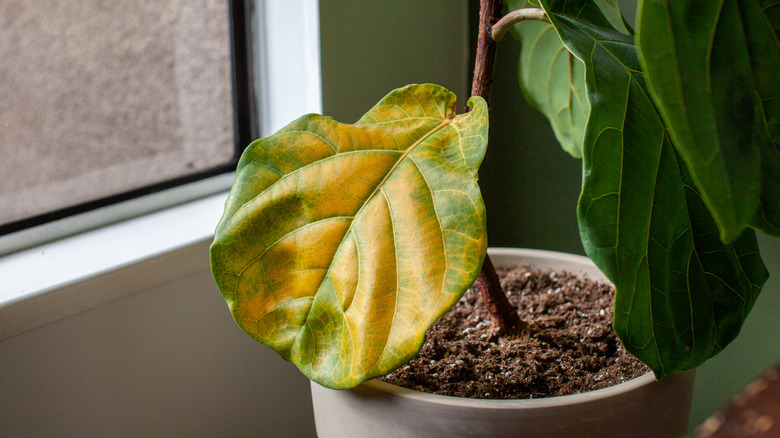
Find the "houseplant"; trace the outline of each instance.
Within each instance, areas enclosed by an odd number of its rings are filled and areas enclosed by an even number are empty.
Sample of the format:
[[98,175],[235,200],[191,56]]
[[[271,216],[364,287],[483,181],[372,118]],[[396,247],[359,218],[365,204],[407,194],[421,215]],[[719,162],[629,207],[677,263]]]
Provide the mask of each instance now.
[[[304,117],[268,140],[258,141],[244,157],[212,250],[215,277],[241,326],[299,366],[310,377],[332,387],[347,387],[395,368],[413,355],[427,326],[450,306],[476,277],[485,251],[484,212],[476,185],[476,171],[486,144],[486,103],[475,97],[470,113],[455,116],[451,94],[434,86],[419,86],[393,92],[352,127],[314,116]],[[773,165],[776,151],[776,110],[771,105],[775,84],[762,63],[750,63],[758,49],[770,66],[777,66],[776,46],[765,49],[751,43],[771,40],[777,29],[754,24],[770,13],[755,5],[735,5],[751,32],[744,42],[747,72],[734,72],[741,87],[732,87],[731,69],[733,44],[715,44],[702,50],[722,56],[704,70],[714,74],[716,86],[706,95],[671,96],[683,79],[666,78],[658,66],[670,45],[702,41],[711,12],[691,1],[669,4],[669,19],[659,19],[653,3],[641,4],[637,30],[642,66],[625,25],[610,1],[542,2],[546,17],[574,55],[569,58],[571,72],[580,71],[580,81],[546,81],[524,81],[527,94],[549,115],[534,90],[569,90],[589,104],[578,116],[572,111],[567,135],[564,121],[552,117],[559,138],[571,137],[566,149],[583,156],[585,174],[579,214],[585,250],[617,286],[615,327],[627,348],[653,368],[659,378],[678,369],[692,368],[713,354],[735,335],[766,276],[748,225],[772,232]],[[695,62],[697,47],[684,47],[675,74],[702,77]],[[695,36],[668,42],[667,48],[651,32],[666,26],[681,26]],[[675,113],[675,107],[705,107],[694,114],[705,119],[691,122]],[[697,5],[697,21],[688,27],[676,8],[688,10]],[[536,23],[521,23],[517,32],[529,34]],[[753,123],[741,119],[744,108],[753,108]],[[533,50],[528,56],[560,53],[560,39],[557,51]],[[314,139],[305,151],[299,143],[302,136]],[[734,12],[715,10],[715,16],[733,18]],[[702,145],[710,151],[705,161],[700,158]],[[725,28],[716,34],[740,35]],[[712,100],[727,104],[713,109]],[[257,293],[265,287],[274,295]],[[419,284],[422,277],[433,285]]]

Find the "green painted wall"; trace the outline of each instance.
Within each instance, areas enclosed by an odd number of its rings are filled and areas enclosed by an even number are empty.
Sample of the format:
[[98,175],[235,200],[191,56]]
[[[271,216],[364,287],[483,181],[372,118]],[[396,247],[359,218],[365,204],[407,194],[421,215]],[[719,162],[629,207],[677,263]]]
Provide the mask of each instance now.
[[523,100],[516,74],[520,45],[510,37],[499,45],[496,63],[495,80],[491,95],[490,140],[486,157],[480,172],[480,180],[487,209],[489,242],[491,246],[506,246],[548,249],[583,254],[576,223],[576,205],[581,183],[581,162],[571,157],[559,147],[545,118]]
[[466,71],[469,50],[468,35],[464,31],[468,14],[466,0],[395,0],[391,2],[376,0],[320,0],[323,103],[324,113],[344,123],[355,121],[391,90],[412,83],[436,83],[454,91],[464,106],[469,76]]

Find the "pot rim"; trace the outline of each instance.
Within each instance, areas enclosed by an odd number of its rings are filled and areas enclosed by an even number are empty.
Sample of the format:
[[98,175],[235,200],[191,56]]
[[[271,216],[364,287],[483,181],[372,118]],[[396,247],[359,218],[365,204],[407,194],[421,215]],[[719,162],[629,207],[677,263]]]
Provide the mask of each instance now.
[[[590,403],[597,400],[606,399],[646,387],[660,382],[656,381],[654,373],[651,371],[639,377],[605,388],[574,394],[533,399],[480,399],[449,396],[423,392],[398,386],[375,379],[360,384],[381,392],[411,400],[425,403],[477,409],[541,409],[553,407],[559,407]],[[675,379],[678,375],[693,373],[693,369],[666,377],[664,380]]]
[[492,257],[498,257],[500,260],[493,260],[495,265],[500,266],[505,265],[499,261],[504,257],[520,257],[528,260],[528,263],[533,266],[538,265],[545,267],[551,263],[561,264],[565,266],[561,269],[575,273],[587,275],[595,280],[612,283],[601,271],[589,257],[581,255],[549,250],[508,247],[489,247],[487,253]]
[[[640,389],[649,385],[660,383],[656,379],[654,373],[650,371],[642,376],[605,388],[574,394],[533,399],[478,399],[449,396],[423,392],[390,384],[376,379],[370,380],[360,384],[372,389],[411,400],[442,405],[489,409],[526,409],[576,405],[612,397]],[[610,282],[588,257],[569,253],[545,250],[519,248],[491,247],[487,250],[491,256],[504,257],[519,257],[528,258],[529,264],[545,266],[549,263],[563,262],[563,269],[585,275],[600,281]],[[695,372],[695,369],[671,374],[662,381],[673,380]],[[504,265],[498,261],[497,266]]]

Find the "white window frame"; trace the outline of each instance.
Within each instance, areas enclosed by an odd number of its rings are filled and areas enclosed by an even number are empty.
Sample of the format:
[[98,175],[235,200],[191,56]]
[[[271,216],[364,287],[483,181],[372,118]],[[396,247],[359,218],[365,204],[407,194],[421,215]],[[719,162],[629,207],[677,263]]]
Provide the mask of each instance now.
[[[101,209],[75,217],[1,237],[0,247],[7,251],[29,246],[32,240],[60,235],[77,234],[0,257],[0,340],[186,275],[208,268],[208,249],[234,175],[228,174]],[[305,113],[320,113],[322,109],[320,68],[319,17],[318,0],[256,0],[254,22],[258,30],[255,45],[259,124],[262,136],[268,135]],[[100,226],[129,216],[137,217],[105,226]],[[160,209],[162,205],[175,206]]]

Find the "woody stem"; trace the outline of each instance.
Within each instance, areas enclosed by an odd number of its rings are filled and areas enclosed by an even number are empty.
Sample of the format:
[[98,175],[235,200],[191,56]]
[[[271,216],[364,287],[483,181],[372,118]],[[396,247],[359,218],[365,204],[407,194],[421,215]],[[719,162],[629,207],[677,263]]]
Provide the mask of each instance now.
[[[480,16],[478,42],[471,95],[483,97],[489,106],[490,98],[490,92],[493,81],[494,65],[496,53],[496,42],[492,37],[492,26],[501,19],[502,0],[480,0]],[[501,332],[508,333],[515,333],[521,330],[524,326],[516,310],[509,301],[500,284],[498,276],[488,254],[486,254],[481,271],[476,283],[491,319]]]

